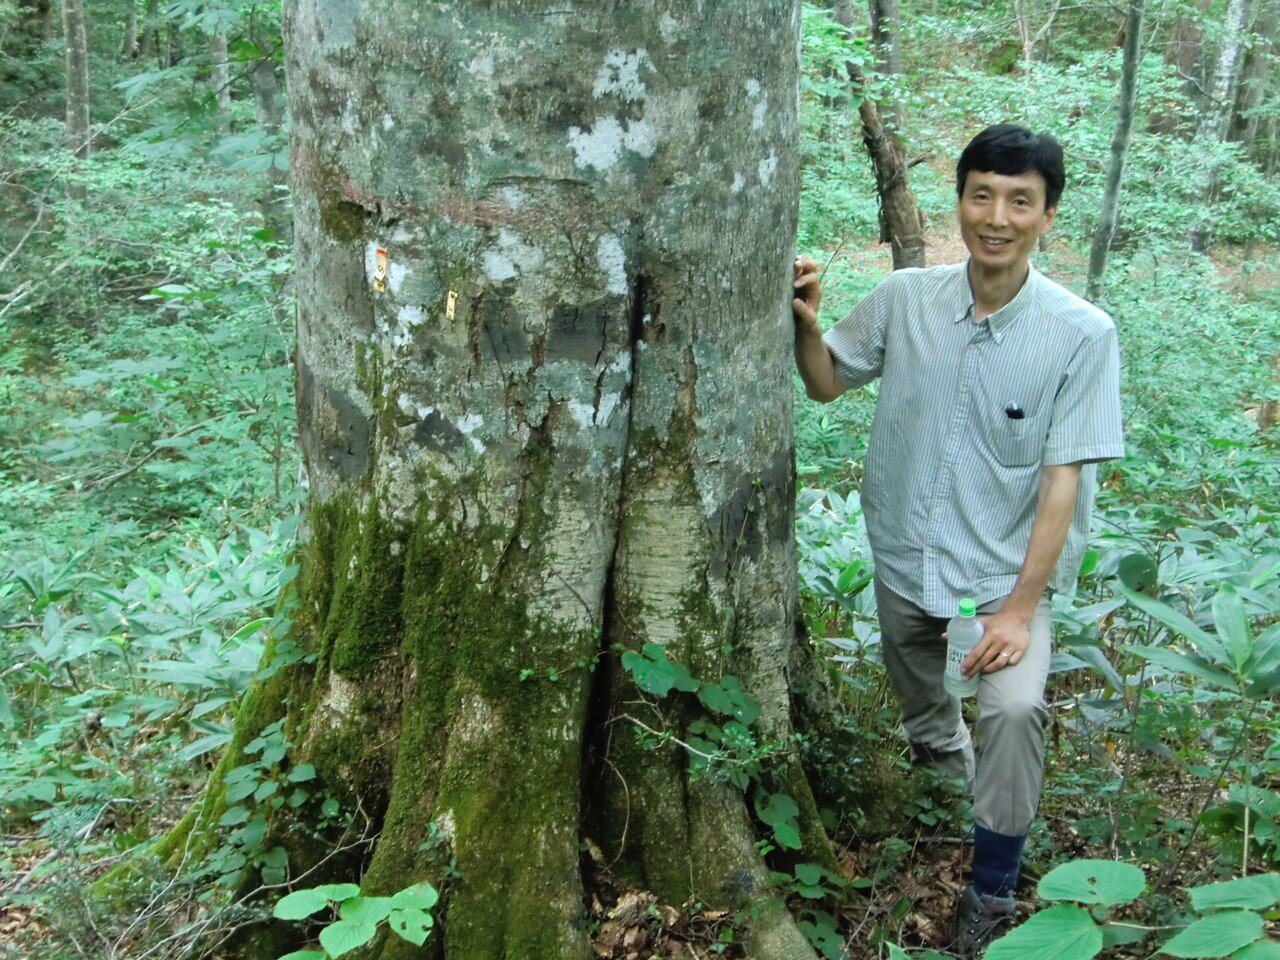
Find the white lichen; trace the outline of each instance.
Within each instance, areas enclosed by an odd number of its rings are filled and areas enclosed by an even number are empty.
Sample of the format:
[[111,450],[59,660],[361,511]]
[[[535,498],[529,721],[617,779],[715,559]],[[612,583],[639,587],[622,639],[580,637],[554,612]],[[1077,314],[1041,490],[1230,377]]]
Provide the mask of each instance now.
[[640,76],[640,69],[648,63],[648,53],[642,49],[628,52],[620,48],[614,48],[607,53],[603,64],[597,73],[592,95],[597,98],[613,94],[625,101],[631,102],[643,99],[645,92],[645,85]]
[[617,295],[625,295],[628,291],[625,251],[619,238],[613,234],[605,234],[598,239],[596,250],[596,260],[606,280],[606,287],[609,293]]
[[652,124],[643,118],[624,124],[613,116],[606,116],[598,119],[591,129],[587,130],[574,126],[569,128],[568,145],[574,152],[576,165],[583,167],[591,167],[603,172],[616,165],[624,149],[628,149],[644,157],[652,156],[656,148],[656,135]]
[[739,172],[735,172],[733,181],[731,187],[731,192],[735,194],[739,193],[746,186],[746,178]]
[[777,168],[779,160],[776,153],[771,153],[769,157],[761,161],[758,166],[757,171],[760,180],[763,185],[768,186]]

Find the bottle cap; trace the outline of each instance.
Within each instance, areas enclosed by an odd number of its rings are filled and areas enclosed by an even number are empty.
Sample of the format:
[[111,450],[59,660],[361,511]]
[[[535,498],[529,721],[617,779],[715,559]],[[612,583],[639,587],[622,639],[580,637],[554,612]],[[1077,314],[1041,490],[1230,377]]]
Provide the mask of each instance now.
[[958,609],[958,614],[962,617],[970,618],[975,616],[977,609],[976,602],[971,598],[963,598],[959,600]]

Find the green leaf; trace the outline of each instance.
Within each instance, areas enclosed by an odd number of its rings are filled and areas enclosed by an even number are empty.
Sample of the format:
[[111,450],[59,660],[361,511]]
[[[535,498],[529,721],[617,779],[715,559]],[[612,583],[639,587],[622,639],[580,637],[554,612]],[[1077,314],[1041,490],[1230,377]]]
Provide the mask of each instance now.
[[9,728],[13,727],[15,723],[15,717],[11,708],[5,685],[0,681],[0,727]]
[[1230,661],[1222,644],[1187,617],[1166,604],[1120,585],[1118,589],[1128,602],[1167,627],[1177,635],[1188,641],[1203,655],[1216,664],[1226,666]]
[[1280,903],[1280,874],[1274,872],[1188,888],[1193,909],[1201,913],[1216,909],[1229,908],[1242,908],[1254,910],[1266,910]]
[[1099,555],[1096,549],[1091,548],[1086,550],[1082,556],[1080,568],[1078,574],[1078,578],[1083,578],[1088,576],[1096,570],[1098,563]]
[[1087,912],[1078,907],[1065,904],[1060,904],[1037,913],[991,945],[983,956],[987,960],[1090,960],[1102,950],[1103,932]]
[[1280,942],[1261,940],[1246,946],[1233,954],[1231,960],[1280,960]]
[[342,901],[339,910],[339,915],[342,919],[359,925],[370,924],[375,925],[387,917],[393,908],[391,897],[369,896],[362,896],[356,895]]
[[425,911],[415,908],[407,908],[394,911],[389,915],[388,922],[391,929],[400,937],[418,946],[424,943],[433,925],[433,918]]
[[743,690],[737,677],[727,673],[718,683],[707,683],[702,685],[697,694],[702,703],[710,710],[729,716],[748,726],[759,718],[761,711],[758,702]]
[[1145,878],[1141,869],[1133,865],[1114,861],[1082,859],[1063,864],[1050,871],[1038,884],[1037,891],[1041,898],[1052,901],[1068,900],[1091,905],[1112,906],[1129,902],[1141,895],[1146,888]]
[[837,587],[840,592],[849,595],[856,595],[860,593],[872,582],[873,574],[865,571],[865,564],[860,561],[855,561],[844,568],[837,581]]
[[407,909],[413,909],[430,910],[438,901],[438,892],[430,883],[422,882],[405,888],[395,893],[391,898],[393,908],[400,910]]
[[1239,910],[1214,914],[1200,919],[1183,930],[1161,947],[1159,952],[1171,956],[1183,958],[1214,958],[1226,956],[1260,938],[1265,924],[1260,916],[1248,911]]
[[640,688],[656,696],[665,697],[673,687],[684,692],[695,692],[700,685],[684,665],[670,661],[661,645],[651,641],[644,644],[640,653],[625,651],[621,658],[622,666],[631,674],[633,679]]
[[287,777],[288,781],[293,783],[304,782],[313,779],[316,775],[316,771],[313,765],[307,764],[300,764],[291,769]]
[[291,953],[279,958],[279,960],[328,960],[326,953],[322,950],[299,950]]
[[1221,586],[1213,598],[1212,605],[1215,629],[1219,637],[1224,643],[1233,664],[1238,668],[1242,667],[1250,657],[1253,649],[1253,640],[1248,618],[1239,595],[1231,584],[1227,583]]
[[344,919],[326,926],[320,933],[320,942],[330,957],[337,958],[369,942],[376,935],[377,927],[375,923],[358,923]]
[[1154,588],[1158,580],[1158,569],[1151,557],[1143,553],[1134,553],[1126,556],[1119,562],[1117,574],[1122,583],[1131,590],[1147,593]]
[[273,916],[282,920],[301,920],[313,915],[328,905],[330,899],[322,893],[320,888],[295,891],[289,894],[276,903],[273,909]]
[[1123,649],[1175,672],[1189,674],[1211,683],[1220,689],[1229,690],[1239,690],[1238,685],[1231,675],[1211,665],[1198,657],[1180,654],[1165,648],[1134,645],[1124,645]]
[[330,900],[340,902],[346,900],[359,894],[360,890],[359,885],[352,883],[337,883],[318,886],[314,888],[316,892],[322,893]]
[[799,811],[795,801],[785,794],[771,794],[762,802],[761,797],[765,796],[763,790],[756,798],[756,813],[761,821],[772,828],[775,838],[780,846],[789,849],[801,849],[801,844],[797,819]]

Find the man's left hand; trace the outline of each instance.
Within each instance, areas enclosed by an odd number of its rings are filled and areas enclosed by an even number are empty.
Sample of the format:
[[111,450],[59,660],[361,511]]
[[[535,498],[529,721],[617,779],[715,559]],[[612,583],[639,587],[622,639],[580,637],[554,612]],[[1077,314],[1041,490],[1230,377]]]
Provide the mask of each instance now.
[[967,679],[979,672],[992,673],[1005,667],[1017,664],[1022,658],[1029,645],[1029,622],[1009,612],[1001,611],[981,619],[984,627],[983,637],[966,657],[961,666],[963,676]]

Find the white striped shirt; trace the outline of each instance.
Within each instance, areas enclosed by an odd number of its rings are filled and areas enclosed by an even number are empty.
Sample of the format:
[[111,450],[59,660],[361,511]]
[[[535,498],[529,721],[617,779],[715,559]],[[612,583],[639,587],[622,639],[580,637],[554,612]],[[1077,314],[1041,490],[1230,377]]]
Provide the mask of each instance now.
[[878,575],[895,592],[935,616],[953,616],[958,598],[971,595],[979,604],[1009,594],[1024,561],[1034,516],[1042,466],[1084,462],[1073,518],[1049,587],[1062,591],[1074,584],[1087,540],[1098,461],[1123,456],[1117,335],[1111,317],[1032,268],[1020,292],[1004,307],[975,324],[966,264],[895,271],[824,335],[840,383],[853,389],[881,376],[861,496]]

